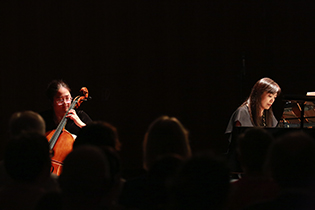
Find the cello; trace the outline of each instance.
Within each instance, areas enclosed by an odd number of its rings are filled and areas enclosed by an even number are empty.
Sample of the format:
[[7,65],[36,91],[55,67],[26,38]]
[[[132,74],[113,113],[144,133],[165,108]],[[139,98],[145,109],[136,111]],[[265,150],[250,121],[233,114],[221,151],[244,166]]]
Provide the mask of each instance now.
[[49,143],[49,147],[52,155],[51,160],[51,172],[59,176],[61,174],[63,163],[63,161],[65,158],[72,150],[75,139],[71,133],[66,130],[65,131],[65,126],[68,120],[67,115],[70,110],[74,108],[78,108],[84,100],[85,102],[89,98],[88,94],[88,91],[86,87],[82,87],[80,91],[80,95],[74,98],[69,108],[65,114],[55,130],[49,131],[46,134],[46,138],[48,139]]

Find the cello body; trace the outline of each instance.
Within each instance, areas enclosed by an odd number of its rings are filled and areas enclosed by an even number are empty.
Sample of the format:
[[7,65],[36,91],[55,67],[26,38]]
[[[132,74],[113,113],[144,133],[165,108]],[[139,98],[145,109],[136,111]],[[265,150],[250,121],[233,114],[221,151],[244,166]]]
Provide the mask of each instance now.
[[[51,163],[51,172],[59,176],[60,175],[62,171],[63,161],[66,157],[72,150],[73,148],[73,144],[75,140],[71,133],[64,129],[60,134],[58,140],[55,144],[51,151],[52,152]],[[46,133],[46,138],[47,138],[49,142],[56,131],[57,130],[53,130]]]

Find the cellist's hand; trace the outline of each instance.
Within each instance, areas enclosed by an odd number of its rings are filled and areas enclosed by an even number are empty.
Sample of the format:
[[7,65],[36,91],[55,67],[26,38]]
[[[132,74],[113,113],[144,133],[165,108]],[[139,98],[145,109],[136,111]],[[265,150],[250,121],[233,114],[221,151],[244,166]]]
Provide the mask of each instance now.
[[73,109],[69,110],[69,111],[66,117],[74,121],[74,122],[77,126],[81,128],[85,126],[86,124],[83,122],[81,120],[78,116],[75,110]]

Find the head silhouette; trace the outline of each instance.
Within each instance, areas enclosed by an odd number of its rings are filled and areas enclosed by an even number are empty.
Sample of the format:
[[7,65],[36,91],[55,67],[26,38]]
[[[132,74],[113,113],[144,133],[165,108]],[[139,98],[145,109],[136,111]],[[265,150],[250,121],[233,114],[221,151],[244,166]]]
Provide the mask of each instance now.
[[87,205],[99,202],[102,196],[108,192],[109,188],[110,177],[109,164],[107,159],[103,151],[97,147],[88,145],[84,145],[74,149],[65,159],[62,173],[60,175],[59,180],[61,189],[66,198],[67,202],[70,206],[79,205]]
[[173,117],[161,116],[151,123],[145,135],[143,144],[144,160],[143,164],[145,169],[148,171],[154,161],[161,156],[167,155],[174,154],[178,155],[184,158],[187,158],[191,156],[191,150],[188,137],[188,132],[181,123],[180,121]]
[[238,138],[237,150],[238,152],[238,157],[244,170],[248,174],[263,174],[267,154],[270,146],[274,139],[270,133],[263,129],[258,127],[254,127],[249,129]]
[[7,172],[12,179],[21,182],[33,182],[39,179],[41,175],[45,175],[49,176],[50,170],[50,165],[49,146],[46,137],[37,133],[25,133],[9,141],[5,151],[4,162]]
[[37,113],[32,111],[27,111],[17,112],[12,115],[9,122],[9,127],[10,137],[15,137],[27,132],[36,132],[40,134],[45,135],[45,123],[44,119]]
[[117,130],[115,127],[110,124],[106,122],[100,121],[95,121],[88,124],[80,130],[80,131],[73,146],[75,148],[81,145],[85,145],[104,146],[108,146],[113,148],[117,150],[120,150],[121,145],[119,141]]
[[307,187],[313,185],[315,180],[315,143],[314,139],[307,134],[301,131],[292,132],[282,136],[273,143],[268,157],[268,165],[270,169],[271,175],[275,180],[282,188],[301,187]]
[[195,209],[199,210],[204,209],[223,209],[227,199],[230,184],[229,181],[229,170],[224,161],[219,158],[212,155],[199,155],[188,159],[175,175],[168,185],[169,187],[170,198],[171,204],[174,209]]

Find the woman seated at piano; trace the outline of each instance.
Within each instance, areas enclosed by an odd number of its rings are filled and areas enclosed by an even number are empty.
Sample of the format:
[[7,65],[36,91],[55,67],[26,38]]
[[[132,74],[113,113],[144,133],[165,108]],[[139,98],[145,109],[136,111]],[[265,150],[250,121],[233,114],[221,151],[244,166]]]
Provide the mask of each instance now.
[[253,87],[249,96],[241,106],[237,108],[237,110],[233,113],[231,117],[225,133],[227,134],[232,132],[234,126],[254,127],[258,126],[263,127],[276,127],[278,122],[273,113],[272,109],[272,105],[277,97],[281,93],[281,89],[276,82],[269,78],[263,78],[256,82],[256,83]]
[[228,124],[227,128],[225,132],[228,135],[229,147],[227,152],[229,161],[229,165],[232,171],[241,171],[240,166],[237,160],[235,148],[236,142],[232,142],[232,138],[233,127],[277,127],[278,122],[274,115],[272,110],[272,106],[275,100],[281,93],[281,89],[276,82],[269,78],[263,78],[258,81],[254,85],[248,98],[244,101],[242,105],[238,107],[231,117]]

